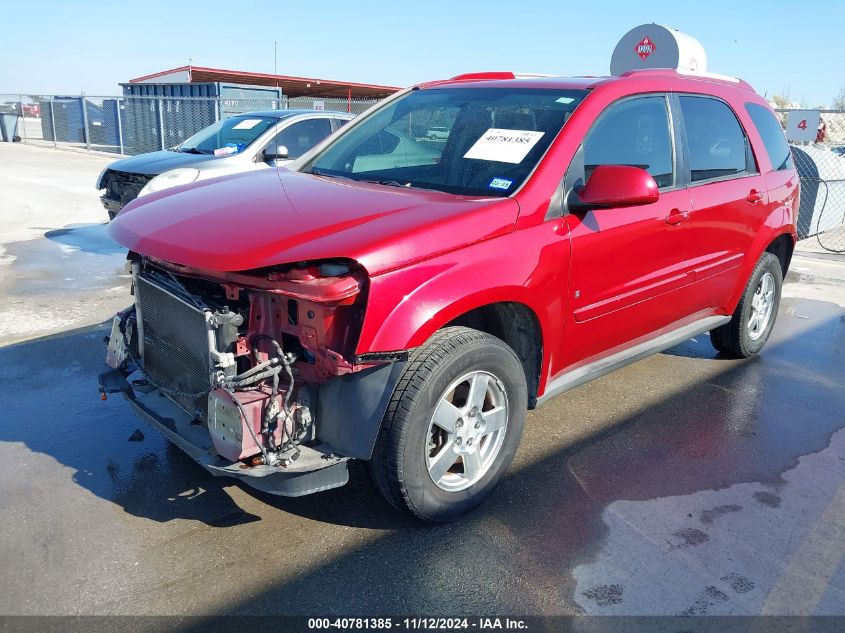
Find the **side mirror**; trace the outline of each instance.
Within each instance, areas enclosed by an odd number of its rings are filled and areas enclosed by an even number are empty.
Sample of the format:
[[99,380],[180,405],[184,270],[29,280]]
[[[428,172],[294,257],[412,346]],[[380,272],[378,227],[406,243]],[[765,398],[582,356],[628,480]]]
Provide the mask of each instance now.
[[289,155],[288,148],[284,145],[268,145],[263,151],[263,157],[265,161],[268,161],[280,159],[287,159]]
[[657,184],[648,172],[638,167],[622,165],[600,165],[595,168],[585,184],[577,192],[569,206],[572,210],[586,210],[596,208],[613,208],[637,206],[651,204],[660,199]]

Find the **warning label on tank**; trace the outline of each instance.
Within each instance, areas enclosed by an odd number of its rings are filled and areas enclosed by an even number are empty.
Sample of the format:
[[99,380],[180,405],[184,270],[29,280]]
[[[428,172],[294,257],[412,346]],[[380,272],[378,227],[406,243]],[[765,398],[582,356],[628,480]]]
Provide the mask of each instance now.
[[464,158],[517,164],[521,162],[544,134],[544,132],[521,130],[500,129],[492,128],[486,131],[464,155]]
[[652,40],[646,36],[635,46],[635,53],[644,61],[656,50],[656,46]]

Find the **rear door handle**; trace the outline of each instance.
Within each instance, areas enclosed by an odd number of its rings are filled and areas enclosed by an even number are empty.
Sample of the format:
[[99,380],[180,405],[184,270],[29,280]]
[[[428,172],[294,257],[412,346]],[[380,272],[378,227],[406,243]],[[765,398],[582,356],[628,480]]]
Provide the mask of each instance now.
[[669,214],[665,219],[666,223],[670,225],[677,225],[687,220],[690,216],[689,212],[682,212],[678,209],[672,209]]
[[748,203],[754,204],[762,200],[762,196],[753,188],[746,199]]

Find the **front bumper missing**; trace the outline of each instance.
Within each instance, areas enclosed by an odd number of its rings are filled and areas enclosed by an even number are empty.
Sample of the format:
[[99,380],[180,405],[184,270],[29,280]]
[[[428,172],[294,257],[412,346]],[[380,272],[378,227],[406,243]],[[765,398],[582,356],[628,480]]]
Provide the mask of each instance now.
[[[195,424],[193,418],[167,397],[147,383],[142,371],[138,370],[127,374],[123,369],[111,369],[99,375],[100,390],[104,393],[121,393],[132,405],[140,416],[157,429],[169,440],[215,476],[235,477],[254,488],[270,494],[292,497],[302,496],[342,486],[348,482],[348,458],[335,455],[329,447],[322,445],[311,447],[301,445],[299,458],[285,467],[264,465],[248,467],[240,462],[233,463],[217,455],[207,428],[201,424]],[[133,384],[144,384],[143,388],[134,388]]]
[[102,203],[108,214],[110,220],[113,220],[122,208],[124,205],[119,201],[105,195],[100,198]]

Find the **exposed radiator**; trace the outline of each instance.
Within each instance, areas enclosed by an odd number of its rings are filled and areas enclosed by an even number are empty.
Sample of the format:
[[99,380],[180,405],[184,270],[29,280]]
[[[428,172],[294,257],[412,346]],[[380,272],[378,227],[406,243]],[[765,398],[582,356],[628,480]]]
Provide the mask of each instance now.
[[[136,298],[142,326],[143,338],[143,359],[144,371],[151,382],[168,390],[192,393],[208,390],[211,384],[210,369],[209,332],[206,313],[141,275],[136,280]],[[190,414],[207,422],[207,396],[193,398],[182,395],[169,395],[173,400]]]

